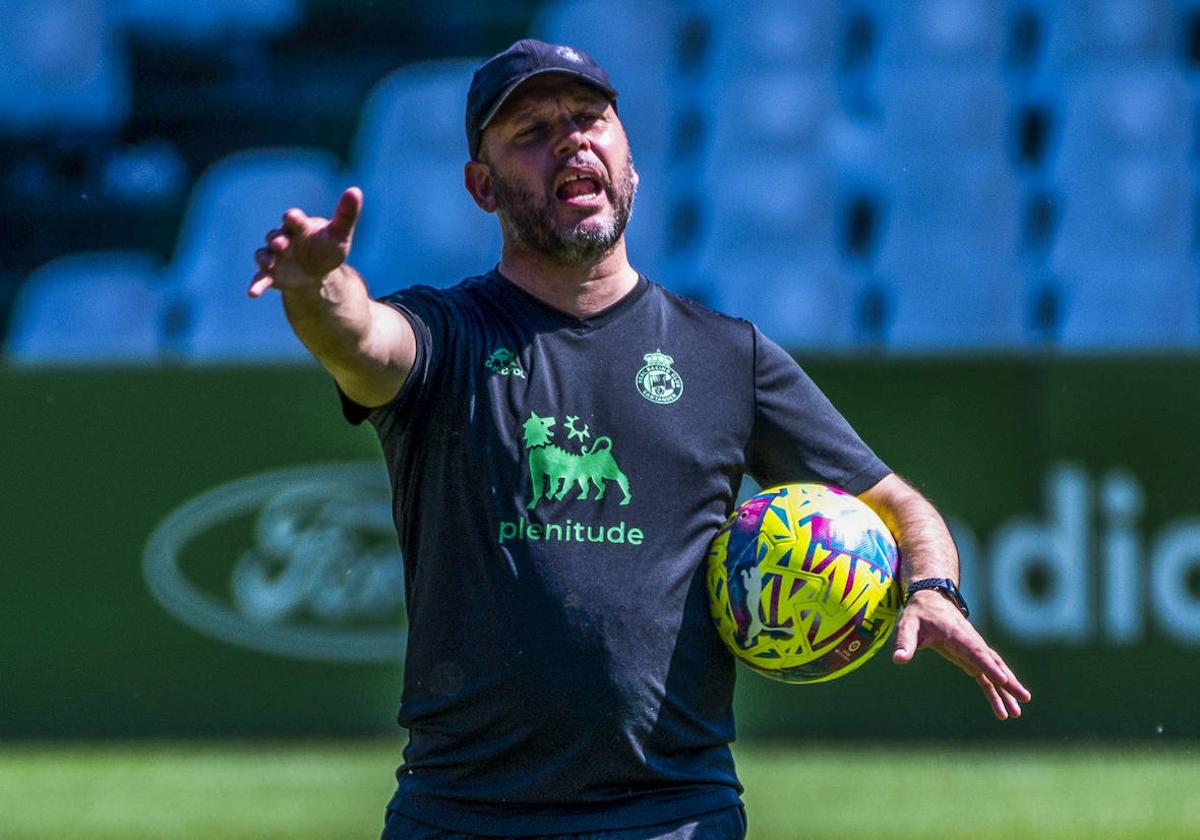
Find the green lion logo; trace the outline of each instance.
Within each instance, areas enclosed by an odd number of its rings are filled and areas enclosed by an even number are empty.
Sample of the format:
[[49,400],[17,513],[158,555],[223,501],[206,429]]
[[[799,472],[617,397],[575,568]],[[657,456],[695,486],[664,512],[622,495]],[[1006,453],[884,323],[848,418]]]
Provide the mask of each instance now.
[[[540,500],[562,500],[572,485],[578,485],[580,493],[576,498],[580,500],[588,498],[589,484],[595,489],[593,500],[603,499],[606,487],[605,480],[615,481],[625,496],[619,505],[628,505],[632,498],[627,478],[620,469],[612,454],[612,440],[606,436],[598,437],[590,447],[582,445],[579,453],[570,452],[551,444],[556,417],[539,417],[534,411],[523,425],[525,446],[529,453],[529,464],[533,494],[527,508],[533,510]],[[579,417],[568,417],[568,440],[577,436],[581,442],[591,434],[586,424],[580,429],[575,426]]]

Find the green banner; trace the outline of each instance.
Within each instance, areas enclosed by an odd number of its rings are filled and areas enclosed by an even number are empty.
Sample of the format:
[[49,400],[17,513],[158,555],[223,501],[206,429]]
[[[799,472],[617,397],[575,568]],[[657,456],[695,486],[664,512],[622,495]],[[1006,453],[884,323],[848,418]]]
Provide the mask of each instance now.
[[[393,731],[403,665],[403,591],[382,460],[372,430],[344,424],[330,380],[316,368],[0,370],[4,438],[0,636],[0,737],[370,734]],[[978,625],[1035,694],[1022,721],[998,725],[973,682],[930,652],[899,668],[884,653],[842,681],[787,687],[741,670],[738,690],[739,736],[789,739],[1019,737],[1058,739],[1199,737],[1193,697],[1200,686],[1200,500],[1195,491],[1193,441],[1200,411],[1200,359],[812,359],[801,361],[883,459],[932,498],[950,521],[963,557],[964,587]]]

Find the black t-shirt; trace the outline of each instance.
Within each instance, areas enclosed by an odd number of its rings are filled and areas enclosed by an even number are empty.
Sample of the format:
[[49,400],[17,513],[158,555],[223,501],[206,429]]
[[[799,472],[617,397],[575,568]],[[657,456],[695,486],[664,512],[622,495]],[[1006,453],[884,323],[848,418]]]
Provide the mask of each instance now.
[[708,544],[733,507],[744,472],[764,485],[818,479],[860,493],[889,472],[792,359],[748,322],[715,313],[642,278],[629,294],[598,315],[582,321],[548,306],[493,271],[444,291],[418,286],[384,298],[408,317],[417,335],[416,367],[394,402],[371,412],[345,402],[349,420],[370,419],[381,439],[394,491],[394,517],[404,558],[409,637],[399,722],[411,732],[392,806],[422,821],[460,832],[514,834],[577,832],[657,823],[710,811],[737,802],[741,789],[732,762],[734,665],[710,620],[703,568]]

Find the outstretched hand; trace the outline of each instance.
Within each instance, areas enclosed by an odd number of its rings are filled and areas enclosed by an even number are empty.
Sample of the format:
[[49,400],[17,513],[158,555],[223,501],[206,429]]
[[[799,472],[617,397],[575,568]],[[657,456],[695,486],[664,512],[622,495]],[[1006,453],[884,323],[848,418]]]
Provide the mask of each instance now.
[[249,288],[249,296],[256,298],[272,287],[282,290],[317,287],[325,277],[344,263],[349,253],[355,226],[362,209],[363,195],[358,187],[350,187],[341,195],[331,220],[308,216],[302,211],[293,207],[284,214],[281,228],[271,230],[266,237],[266,247],[256,249],[255,258],[258,269]]
[[997,718],[1020,717],[1022,703],[1030,702],[1031,694],[1018,680],[998,653],[990,648],[980,634],[946,598],[934,591],[921,591],[913,594],[901,614],[897,629],[893,660],[897,664],[907,664],[919,649],[930,648],[958,667],[979,685]]

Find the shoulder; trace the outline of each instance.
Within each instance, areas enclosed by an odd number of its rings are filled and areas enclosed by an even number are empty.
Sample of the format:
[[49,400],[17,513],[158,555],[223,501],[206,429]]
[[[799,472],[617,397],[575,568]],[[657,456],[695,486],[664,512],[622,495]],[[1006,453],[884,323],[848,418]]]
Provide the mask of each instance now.
[[697,300],[673,291],[654,281],[649,281],[653,292],[660,300],[662,305],[669,315],[684,322],[690,323],[719,339],[744,343],[750,348],[754,345],[756,328],[750,321],[723,313],[708,306]]
[[460,332],[463,326],[482,322],[481,313],[490,298],[492,281],[487,275],[468,277],[453,286],[440,288],[427,285],[414,285],[380,297],[379,301],[397,308],[409,316],[414,316],[433,331],[448,334]]
[[379,298],[381,302],[392,304],[426,306],[446,308],[464,308],[472,305],[482,295],[486,295],[486,289],[489,284],[488,275],[480,275],[466,278],[453,286],[441,288],[422,284],[415,285],[392,292]]

